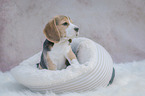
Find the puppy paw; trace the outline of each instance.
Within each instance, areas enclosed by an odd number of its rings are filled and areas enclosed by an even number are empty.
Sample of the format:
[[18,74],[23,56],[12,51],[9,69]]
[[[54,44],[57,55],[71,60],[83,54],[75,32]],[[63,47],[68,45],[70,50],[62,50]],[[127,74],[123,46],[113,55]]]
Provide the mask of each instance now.
[[77,59],[73,59],[71,62],[72,65],[79,65],[79,63]]

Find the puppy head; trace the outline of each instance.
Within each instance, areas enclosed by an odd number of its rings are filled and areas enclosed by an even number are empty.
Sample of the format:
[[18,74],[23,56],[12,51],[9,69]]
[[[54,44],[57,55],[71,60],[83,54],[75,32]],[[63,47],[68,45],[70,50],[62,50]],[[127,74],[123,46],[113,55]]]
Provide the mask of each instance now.
[[73,24],[70,18],[62,15],[54,17],[47,25],[46,25],[44,29],[44,33],[47,39],[52,42],[57,43],[61,40],[64,39],[68,40],[69,39],[76,38],[74,37],[78,36],[79,33],[78,32],[79,28],[75,25]]

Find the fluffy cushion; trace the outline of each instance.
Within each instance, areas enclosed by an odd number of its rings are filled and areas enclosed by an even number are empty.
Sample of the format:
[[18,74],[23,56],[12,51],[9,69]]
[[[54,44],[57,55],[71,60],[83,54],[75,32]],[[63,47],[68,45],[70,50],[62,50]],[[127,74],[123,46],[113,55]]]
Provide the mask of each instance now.
[[76,55],[80,64],[73,64],[65,69],[53,71],[44,69],[42,70],[36,68],[36,62],[37,64],[40,60],[40,58],[41,52],[24,61],[14,68],[11,71],[12,74],[17,81],[23,85],[33,90],[41,91],[46,90],[52,91],[57,93],[69,91],[80,91],[91,90],[98,87],[107,86],[110,80],[112,75],[113,65],[112,58],[104,48],[98,44],[86,38],[75,38],[71,44],[72,48],[72,49]]

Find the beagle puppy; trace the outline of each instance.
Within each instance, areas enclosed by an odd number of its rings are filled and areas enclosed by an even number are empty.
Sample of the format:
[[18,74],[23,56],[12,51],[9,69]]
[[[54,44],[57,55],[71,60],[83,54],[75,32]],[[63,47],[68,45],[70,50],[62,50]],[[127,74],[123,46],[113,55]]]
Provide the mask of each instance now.
[[50,22],[49,21],[46,25],[43,32],[45,34],[46,38],[45,42],[43,44],[43,50],[41,55],[41,59],[40,63],[37,64],[37,67],[41,69],[58,70],[60,70],[65,68],[69,65],[65,64],[67,59],[68,64],[79,64],[79,63],[76,57],[71,48],[71,46],[70,44],[73,38],[77,37],[79,34],[78,30],[80,29],[75,25],[73,24],[71,19],[68,17],[62,15],[54,17]]

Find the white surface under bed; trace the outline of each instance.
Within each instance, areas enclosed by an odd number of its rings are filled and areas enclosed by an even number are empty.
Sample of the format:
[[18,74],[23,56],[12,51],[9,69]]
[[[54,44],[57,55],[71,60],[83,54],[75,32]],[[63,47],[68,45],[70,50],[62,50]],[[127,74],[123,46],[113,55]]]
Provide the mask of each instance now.
[[6,72],[4,73],[0,72],[0,96],[144,96],[145,94],[145,59],[144,61],[132,62],[119,64],[115,64],[116,73],[116,77],[113,84],[110,86],[109,87],[92,90],[90,91],[82,92],[76,93],[78,92],[69,93],[57,94],[50,92],[48,92],[44,94],[37,92],[32,92],[28,89],[22,86],[16,81],[15,80],[12,76],[10,72]]

